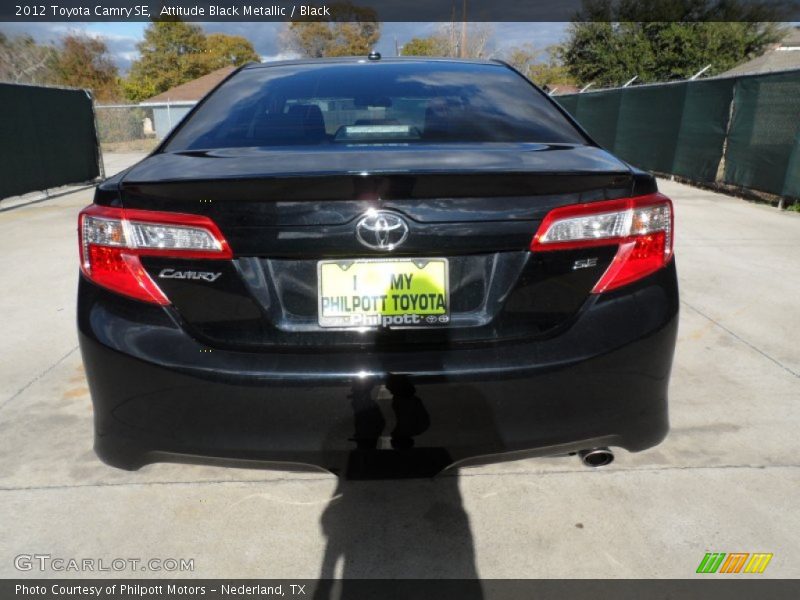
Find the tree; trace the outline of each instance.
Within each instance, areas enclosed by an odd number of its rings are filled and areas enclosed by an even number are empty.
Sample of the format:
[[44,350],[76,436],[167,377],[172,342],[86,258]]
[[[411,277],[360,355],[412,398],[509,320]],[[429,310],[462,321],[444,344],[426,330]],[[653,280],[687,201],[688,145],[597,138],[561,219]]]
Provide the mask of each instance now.
[[117,69],[105,43],[102,39],[79,34],[69,34],[63,37],[57,46],[37,44],[31,36],[18,36],[10,39],[0,32],[0,79],[18,83],[48,84],[90,89],[98,100],[105,101],[116,101],[120,95],[120,84]]
[[576,85],[577,81],[569,72],[566,67],[550,54],[551,58],[547,62],[537,63],[531,66],[528,76],[534,83],[543,88],[545,87],[552,88],[562,85]]
[[[465,58],[475,58],[482,59],[487,58],[494,54],[494,49],[490,44],[494,35],[494,30],[492,25],[488,23],[464,23],[452,21],[442,26],[443,35],[451,42],[451,52],[449,56]],[[464,46],[462,50],[462,41]]]
[[238,66],[250,62],[260,62],[260,57],[249,40],[244,37],[219,33],[207,35],[205,50],[209,72],[227,66]]
[[551,46],[544,50],[538,49],[531,44],[525,44],[511,48],[506,52],[505,60],[528,78],[541,87],[555,87],[559,85],[575,85],[575,80],[558,58],[561,46]]
[[464,24],[456,21],[441,24],[438,31],[426,37],[415,37],[402,46],[401,55],[406,56],[431,56],[477,58],[484,58],[491,56],[493,52],[489,44],[493,35],[493,27],[486,23],[469,23],[466,32],[466,45],[462,54],[461,43],[461,29]]
[[741,5],[731,0],[636,0],[622,0],[615,4],[609,0],[584,0],[584,8],[569,27],[569,40],[556,54],[574,78],[584,84],[592,82],[599,86],[617,86],[636,75],[641,83],[688,78],[710,63],[709,75],[721,73],[748,59],[763,53],[769,44],[779,41],[783,33],[774,23],[778,18],[774,10],[757,3]]
[[60,50],[54,57],[52,61],[52,69],[54,78],[62,85],[90,89],[99,101],[115,101],[119,99],[121,91],[117,68],[108,53],[108,48],[103,40],[83,35],[70,34],[61,39]]
[[533,44],[527,43],[512,47],[506,51],[504,58],[505,61],[523,74],[529,76],[530,71],[542,55],[542,51],[536,48]]
[[206,47],[206,38],[200,26],[177,21],[157,21],[151,23],[145,30],[143,39],[137,46],[141,57],[132,64],[125,86],[126,96],[133,101],[140,101],[210,72],[207,58],[204,54]]
[[366,55],[372,50],[380,38],[381,27],[374,10],[355,6],[348,2],[329,5],[331,16],[329,20],[304,22],[296,21],[289,23],[281,34],[281,41],[284,49],[311,58]]
[[133,63],[129,76],[124,86],[126,95],[132,101],[140,101],[226,66],[236,66],[260,59],[251,42],[244,37],[219,33],[206,36],[201,27],[197,25],[172,20],[152,22],[145,31],[143,41],[137,45],[141,57]]
[[0,80],[8,81],[16,83],[32,83],[36,84],[53,83],[52,62],[57,52],[53,46],[37,44],[30,35],[15,36],[11,39],[0,31]]
[[442,57],[450,55],[447,41],[441,35],[432,35],[427,37],[414,37],[403,45],[400,52],[404,56],[419,56]]

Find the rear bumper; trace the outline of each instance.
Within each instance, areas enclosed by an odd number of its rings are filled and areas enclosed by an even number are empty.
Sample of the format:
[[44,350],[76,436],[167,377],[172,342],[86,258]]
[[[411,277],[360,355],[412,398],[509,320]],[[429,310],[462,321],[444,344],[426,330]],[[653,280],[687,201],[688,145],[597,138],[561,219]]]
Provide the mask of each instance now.
[[433,351],[337,353],[245,353],[206,348],[185,333],[167,310],[126,300],[80,280],[78,312],[79,338],[95,411],[96,451],[110,465],[131,469],[160,460],[238,463],[285,462],[315,465],[337,473],[386,463],[401,473],[420,468],[428,475],[454,464],[494,460],[497,455],[515,457],[566,453],[604,444],[638,452],[659,443],[668,432],[667,390],[677,330],[678,296],[674,262],[668,268],[617,292],[592,298],[568,328],[551,338],[531,342]]

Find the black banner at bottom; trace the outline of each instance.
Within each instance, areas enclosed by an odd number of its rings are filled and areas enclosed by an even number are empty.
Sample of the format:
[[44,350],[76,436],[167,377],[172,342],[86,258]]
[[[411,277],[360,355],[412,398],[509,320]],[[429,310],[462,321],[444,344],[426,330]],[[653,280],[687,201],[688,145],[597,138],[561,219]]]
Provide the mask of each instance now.
[[699,578],[683,580],[431,580],[413,579],[391,580],[384,579],[362,580],[190,580],[55,579],[0,580],[0,598],[5,600],[26,598],[44,600],[83,600],[89,598],[101,600],[140,600],[201,598],[211,600],[235,598],[253,600],[280,598],[327,600],[534,600],[598,600],[602,599],[627,600],[686,600],[793,599],[800,598],[800,580]]

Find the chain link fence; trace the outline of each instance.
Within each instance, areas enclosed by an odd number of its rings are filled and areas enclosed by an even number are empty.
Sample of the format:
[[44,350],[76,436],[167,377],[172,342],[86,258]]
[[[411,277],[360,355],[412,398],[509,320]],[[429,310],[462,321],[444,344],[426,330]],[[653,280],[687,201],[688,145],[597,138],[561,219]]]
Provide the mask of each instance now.
[[95,113],[99,142],[104,153],[138,153],[151,151],[185,115],[195,103],[191,102],[182,102],[178,103],[118,104],[95,104]]
[[800,195],[800,70],[772,73],[638,86],[559,96],[554,98],[580,122],[596,141],[631,164],[658,173],[675,175],[693,182],[726,189],[763,192],[772,196],[782,206],[786,203],[798,203]]

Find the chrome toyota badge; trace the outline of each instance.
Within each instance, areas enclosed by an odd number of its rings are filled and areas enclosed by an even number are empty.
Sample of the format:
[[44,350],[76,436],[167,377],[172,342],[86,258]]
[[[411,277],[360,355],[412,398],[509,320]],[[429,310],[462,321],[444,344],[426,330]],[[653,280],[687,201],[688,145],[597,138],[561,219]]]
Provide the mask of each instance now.
[[388,211],[369,210],[358,222],[356,226],[356,237],[361,244],[371,249],[385,251],[392,251],[404,242],[408,237],[409,229],[405,220],[396,214]]

